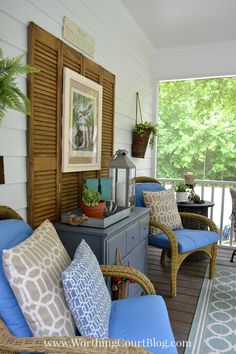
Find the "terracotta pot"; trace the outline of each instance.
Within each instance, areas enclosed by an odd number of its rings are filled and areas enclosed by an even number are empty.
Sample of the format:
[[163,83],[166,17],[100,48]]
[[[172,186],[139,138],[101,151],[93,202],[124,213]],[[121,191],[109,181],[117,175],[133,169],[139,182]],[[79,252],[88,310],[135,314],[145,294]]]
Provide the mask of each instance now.
[[104,201],[100,201],[98,205],[92,206],[87,206],[83,204],[83,202],[80,203],[80,208],[85,215],[89,217],[98,218],[100,219],[104,217],[104,210],[106,206],[106,202]]

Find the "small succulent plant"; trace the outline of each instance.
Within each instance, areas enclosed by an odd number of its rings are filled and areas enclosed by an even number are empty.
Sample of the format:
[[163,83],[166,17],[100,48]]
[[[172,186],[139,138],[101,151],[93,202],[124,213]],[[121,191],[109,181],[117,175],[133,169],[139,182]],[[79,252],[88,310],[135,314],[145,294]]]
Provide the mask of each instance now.
[[98,205],[101,199],[101,193],[92,189],[87,187],[88,186],[84,186],[83,189],[82,198],[82,202],[83,200],[84,205],[89,206],[93,206]]

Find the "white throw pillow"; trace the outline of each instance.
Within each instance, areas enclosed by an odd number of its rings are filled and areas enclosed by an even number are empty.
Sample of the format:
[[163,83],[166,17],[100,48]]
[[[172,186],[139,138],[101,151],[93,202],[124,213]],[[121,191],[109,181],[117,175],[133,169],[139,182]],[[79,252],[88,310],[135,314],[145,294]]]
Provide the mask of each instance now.
[[[180,216],[177,207],[174,191],[172,190],[163,190],[165,191],[155,192],[143,191],[144,202],[146,207],[150,208],[150,221],[158,222],[167,226],[173,230],[175,229],[179,229],[183,228]],[[150,228],[150,233],[154,235],[163,231],[152,226]]]
[[82,240],[76,251],[73,261],[62,274],[62,279],[66,300],[74,318],[77,327],[81,335],[86,336],[107,338],[108,336],[110,311],[111,311],[111,299],[96,257],[86,242]]
[[52,336],[75,335],[75,325],[71,314],[65,301],[61,278],[61,273],[71,261],[54,228],[50,221],[46,219],[34,232],[28,239],[11,249],[3,250],[3,262],[6,275],[23,313],[26,320],[34,336]]

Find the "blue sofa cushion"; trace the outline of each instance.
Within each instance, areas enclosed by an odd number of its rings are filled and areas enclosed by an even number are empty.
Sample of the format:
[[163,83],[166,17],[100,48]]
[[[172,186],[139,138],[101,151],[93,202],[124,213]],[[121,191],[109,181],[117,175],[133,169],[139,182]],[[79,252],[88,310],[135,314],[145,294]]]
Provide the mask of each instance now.
[[143,296],[121,300],[113,301],[112,304],[109,327],[109,338],[114,339],[121,339],[131,341],[139,341],[140,345],[146,347],[151,352],[155,354],[159,353],[172,354],[177,354],[177,350],[175,345],[175,341],[170,324],[166,306],[162,297],[155,295],[147,295]]
[[32,336],[31,332],[19,306],[14,294],[7,279],[3,268],[2,255],[2,249],[9,249],[15,246],[26,239],[32,234],[32,230],[30,226],[26,223],[20,220],[10,219],[12,220],[1,220],[0,223],[0,280],[1,287],[0,296],[0,316],[3,320],[12,334],[18,337],[28,337]]
[[[206,230],[179,229],[174,231],[178,242],[178,247],[179,253],[183,253],[191,251],[217,242],[219,238],[218,233],[212,231]],[[170,244],[167,235],[164,233],[160,233],[156,235],[149,235],[149,244],[161,248],[170,249]]]
[[158,183],[149,182],[147,183],[137,183],[135,186],[135,206],[138,207],[145,207],[144,201],[143,198],[143,191],[145,191],[156,192],[165,190],[165,187]]

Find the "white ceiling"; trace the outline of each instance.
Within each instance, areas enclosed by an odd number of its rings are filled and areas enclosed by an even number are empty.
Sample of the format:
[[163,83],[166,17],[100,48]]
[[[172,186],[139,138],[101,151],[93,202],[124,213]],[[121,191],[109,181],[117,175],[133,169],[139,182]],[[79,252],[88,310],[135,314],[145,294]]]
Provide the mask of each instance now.
[[206,43],[218,42],[236,40],[236,0],[122,0],[122,2],[146,35],[152,43],[156,49]]

